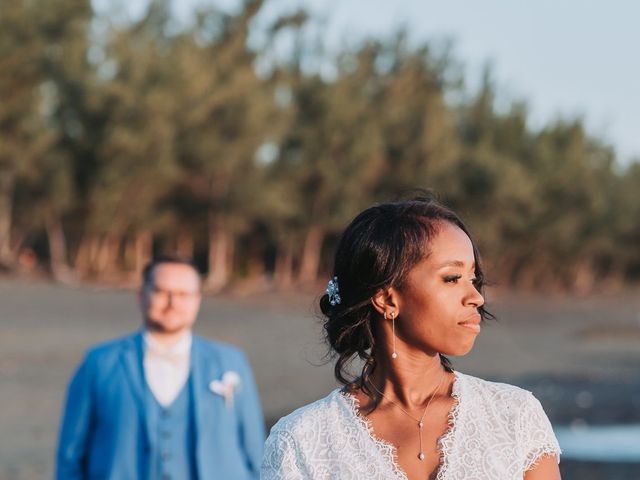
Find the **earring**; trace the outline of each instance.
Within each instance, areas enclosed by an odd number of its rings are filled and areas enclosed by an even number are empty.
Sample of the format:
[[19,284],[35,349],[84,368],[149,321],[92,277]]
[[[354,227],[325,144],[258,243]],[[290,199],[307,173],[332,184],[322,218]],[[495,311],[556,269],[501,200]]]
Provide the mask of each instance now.
[[393,349],[391,357],[395,360],[398,356],[398,355],[396,351],[396,346],[395,325],[395,312],[392,311],[390,314],[392,323],[392,345]]

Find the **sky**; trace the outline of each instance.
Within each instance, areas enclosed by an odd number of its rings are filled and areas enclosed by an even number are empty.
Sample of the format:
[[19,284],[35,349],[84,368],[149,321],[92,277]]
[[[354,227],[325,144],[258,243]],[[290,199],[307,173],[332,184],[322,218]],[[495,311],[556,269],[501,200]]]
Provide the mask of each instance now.
[[[267,16],[304,7],[325,20],[324,35],[327,46],[338,49],[344,45],[352,45],[360,38],[392,35],[401,26],[406,27],[413,42],[454,40],[454,57],[464,65],[465,76],[471,89],[478,81],[485,66],[490,64],[500,101],[523,100],[528,104],[532,128],[536,128],[559,118],[583,118],[591,134],[613,145],[620,163],[624,165],[635,158],[640,162],[640,56],[636,51],[640,46],[640,2],[633,0],[446,0],[270,0],[265,8]],[[181,0],[177,5],[183,16],[192,4],[213,4],[224,9],[232,9],[239,0]]]
[[472,84],[479,79],[485,65],[489,62],[500,94],[506,99],[524,99],[529,107],[534,128],[559,117],[572,118],[578,116],[584,119],[590,133],[614,145],[621,164],[627,163],[634,157],[640,160],[640,28],[640,2],[632,0],[538,0],[534,1],[502,0],[449,0],[445,1],[415,0],[306,0],[299,3],[328,18],[327,36],[338,46],[352,38],[390,34],[401,25],[407,26],[413,40],[431,40],[454,39],[454,56],[464,64],[467,76]]

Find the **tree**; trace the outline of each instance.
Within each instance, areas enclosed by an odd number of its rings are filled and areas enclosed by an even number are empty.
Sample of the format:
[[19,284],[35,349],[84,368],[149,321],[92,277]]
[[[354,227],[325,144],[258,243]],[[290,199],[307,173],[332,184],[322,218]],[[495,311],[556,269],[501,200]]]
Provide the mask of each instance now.
[[250,24],[262,5],[262,1],[245,1],[239,14],[231,16],[214,10],[201,13],[200,21],[188,37],[184,37],[177,47],[180,51],[178,68],[182,74],[177,89],[181,108],[177,116],[178,129],[176,151],[181,173],[181,182],[192,193],[194,202],[204,206],[205,221],[208,226],[208,275],[204,286],[213,291],[221,290],[229,280],[233,263],[235,237],[245,225],[243,218],[245,212],[247,187],[252,185],[251,178],[255,170],[255,155],[259,147],[270,139],[275,105],[268,85],[259,78],[253,66],[256,55],[247,45]]

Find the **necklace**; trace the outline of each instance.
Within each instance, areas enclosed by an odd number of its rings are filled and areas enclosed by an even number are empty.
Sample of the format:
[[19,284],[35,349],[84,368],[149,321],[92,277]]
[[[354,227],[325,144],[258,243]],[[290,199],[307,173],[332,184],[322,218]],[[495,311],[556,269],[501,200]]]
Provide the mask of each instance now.
[[419,431],[419,435],[420,447],[418,455],[418,459],[422,461],[424,460],[425,456],[423,449],[423,445],[422,430],[424,424],[423,421],[427,410],[438,391],[439,391],[445,376],[444,371],[436,388],[430,397],[419,419],[416,418],[408,412],[401,406],[397,403],[387,397],[377,388],[372,383],[371,385],[374,389],[378,393],[389,402],[396,407],[403,413],[408,417],[416,422]]

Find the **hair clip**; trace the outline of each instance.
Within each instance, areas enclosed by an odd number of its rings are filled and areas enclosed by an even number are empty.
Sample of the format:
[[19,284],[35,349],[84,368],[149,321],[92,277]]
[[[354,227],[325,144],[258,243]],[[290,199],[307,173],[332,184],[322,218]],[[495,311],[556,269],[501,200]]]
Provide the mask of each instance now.
[[333,279],[329,280],[326,290],[326,293],[329,297],[329,301],[332,306],[340,305],[341,301],[341,297],[339,293],[339,289],[338,280],[336,276],[334,276]]

